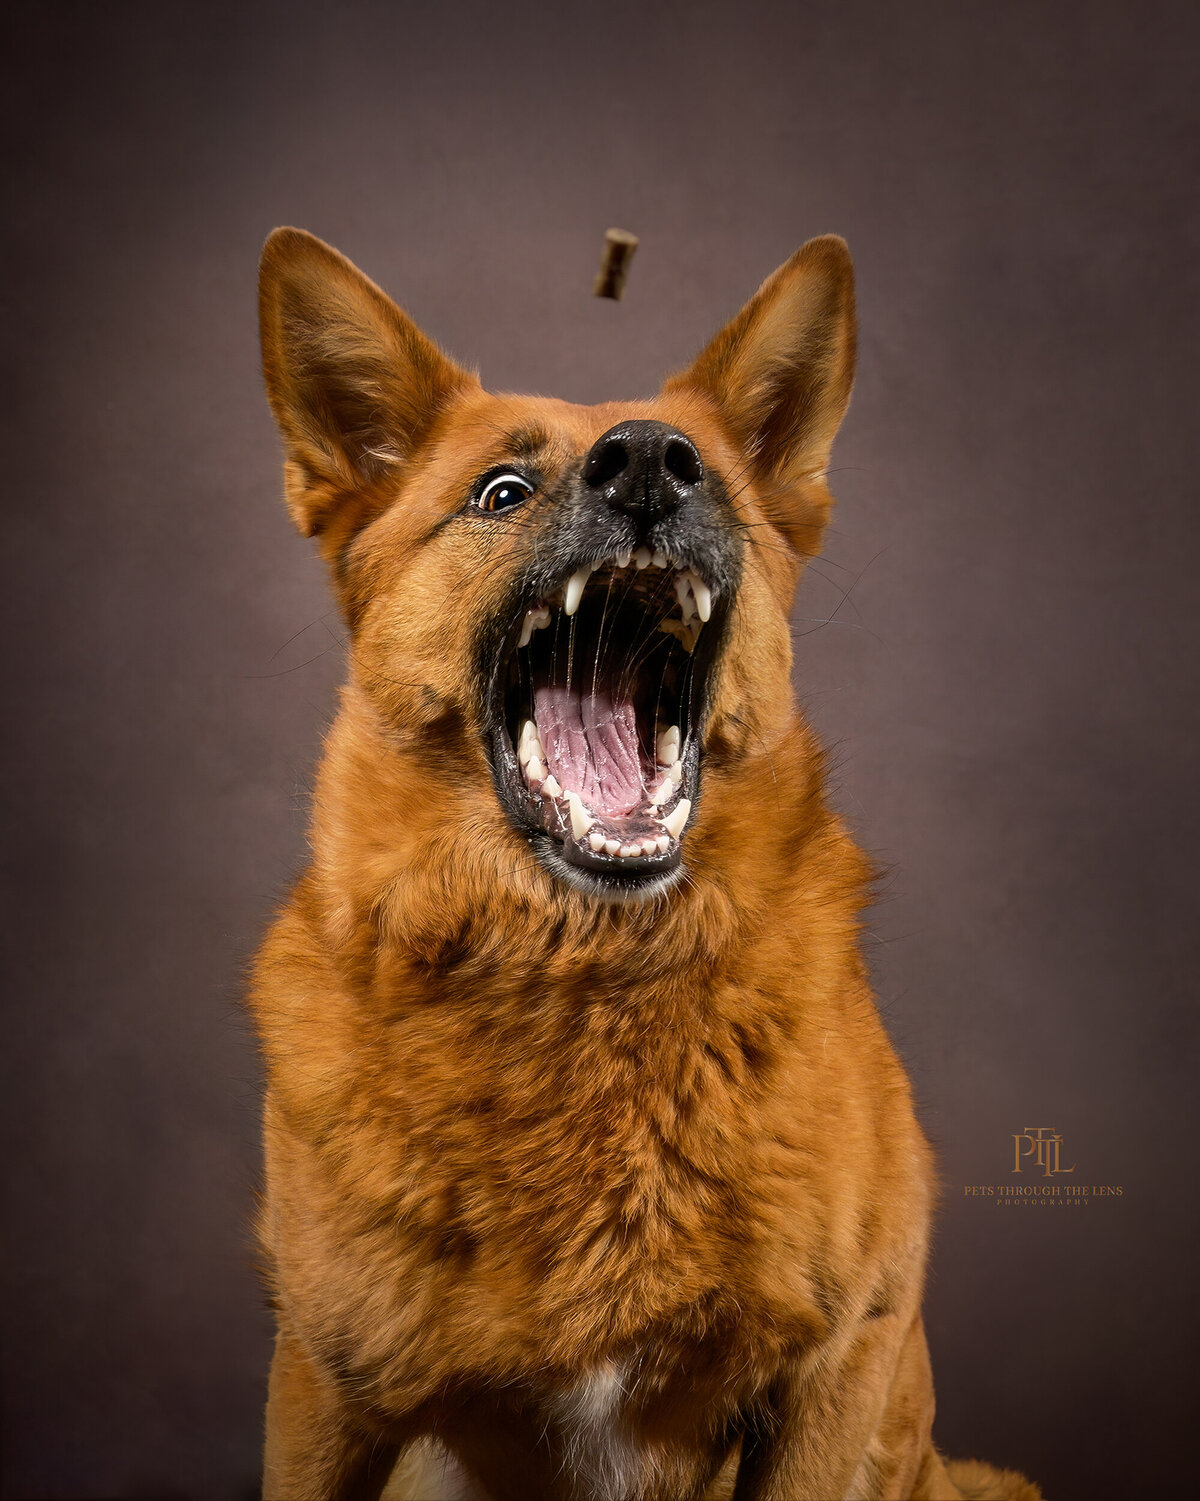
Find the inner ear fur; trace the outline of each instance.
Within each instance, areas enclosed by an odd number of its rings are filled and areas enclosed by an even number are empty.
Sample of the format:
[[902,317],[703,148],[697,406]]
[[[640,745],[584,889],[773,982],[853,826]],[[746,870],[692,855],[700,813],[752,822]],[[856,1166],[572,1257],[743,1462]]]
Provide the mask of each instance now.
[[285,499],[296,525],[305,536],[357,527],[378,504],[380,490],[421,443],[435,420],[459,391],[478,387],[478,379],[443,354],[385,294],[342,255],[305,230],[278,228],[267,239],[260,262],[259,306],[264,372],[268,397],[285,442]]
[[853,265],[844,239],[831,235],[810,240],[770,276],[737,315],[711,341],[690,367],[667,380],[663,391],[700,391],[714,401],[732,438],[746,455],[767,515],[801,553],[816,552],[813,529],[823,520],[829,497],[823,485],[833,442],[849,401],[855,370],[856,330]]

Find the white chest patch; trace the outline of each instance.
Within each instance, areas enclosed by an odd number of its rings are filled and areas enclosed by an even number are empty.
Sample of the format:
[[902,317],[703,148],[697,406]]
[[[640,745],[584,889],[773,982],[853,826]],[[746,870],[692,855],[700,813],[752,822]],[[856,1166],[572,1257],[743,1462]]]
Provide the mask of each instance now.
[[639,1492],[650,1457],[644,1446],[634,1443],[624,1415],[630,1374],[629,1369],[610,1360],[551,1396],[549,1407],[563,1443],[565,1467],[575,1482],[576,1493],[601,1501],[625,1501]]

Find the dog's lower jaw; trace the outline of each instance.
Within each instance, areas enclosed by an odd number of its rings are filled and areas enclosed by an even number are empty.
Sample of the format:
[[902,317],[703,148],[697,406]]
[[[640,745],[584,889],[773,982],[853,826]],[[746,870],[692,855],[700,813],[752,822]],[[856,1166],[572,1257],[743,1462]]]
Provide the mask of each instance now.
[[561,845],[546,835],[530,835],[530,842],[535,854],[552,878],[590,902],[609,907],[635,907],[658,902],[687,879],[687,866],[682,851],[673,866],[659,874],[633,882],[626,879],[617,879],[571,862],[566,856]]

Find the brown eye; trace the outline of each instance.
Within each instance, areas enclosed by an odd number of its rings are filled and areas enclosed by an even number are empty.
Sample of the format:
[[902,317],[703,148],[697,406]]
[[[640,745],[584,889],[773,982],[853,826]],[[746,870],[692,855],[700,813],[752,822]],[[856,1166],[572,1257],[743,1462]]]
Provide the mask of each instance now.
[[479,492],[476,503],[481,510],[496,511],[507,509],[522,503],[534,493],[534,487],[527,479],[516,473],[507,472],[487,480]]

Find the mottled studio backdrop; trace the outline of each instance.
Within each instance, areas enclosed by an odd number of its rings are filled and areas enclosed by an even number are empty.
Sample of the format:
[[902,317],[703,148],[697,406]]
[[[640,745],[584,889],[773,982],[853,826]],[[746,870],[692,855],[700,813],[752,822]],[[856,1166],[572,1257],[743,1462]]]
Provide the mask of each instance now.
[[[1183,1492],[1182,1419],[1194,1396],[1194,1125],[1197,817],[1196,170],[1195,9],[1158,3],[745,3],[131,4],[43,2],[5,5],[4,542],[5,865],[3,1495],[243,1501],[254,1494],[269,1334],[248,1231],[257,1167],[258,1067],[238,1002],[242,968],[304,851],[305,792],[340,672],[339,629],[310,548],[290,531],[257,363],[253,276],[261,240],[279,222],[306,226],[343,249],[489,384],[590,400],[651,392],[808,235],[841,231],[858,260],[863,331],[860,382],[835,457],[836,527],[797,604],[797,689],[834,752],[839,803],[885,871],[870,949],[884,1012],[912,1071],[947,1185],[927,1299],[944,1448],[1026,1468],[1056,1501]],[[1013,1133],[1041,1124],[1063,1135],[1060,1183],[1124,1189],[1081,1205],[1011,1206],[963,1188],[1051,1181],[1012,1177]],[[590,296],[604,229],[615,223],[642,236],[624,303]]]

